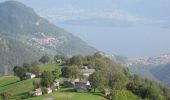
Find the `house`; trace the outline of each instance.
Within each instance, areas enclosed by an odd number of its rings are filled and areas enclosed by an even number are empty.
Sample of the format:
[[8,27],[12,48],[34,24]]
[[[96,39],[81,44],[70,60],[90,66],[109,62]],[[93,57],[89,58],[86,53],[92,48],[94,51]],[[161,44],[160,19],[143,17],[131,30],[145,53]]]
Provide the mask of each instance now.
[[78,92],[87,92],[91,90],[91,86],[89,81],[85,80],[81,80],[77,82],[75,82],[75,86],[74,87],[77,91]]
[[80,70],[80,74],[81,73],[84,75],[82,76],[88,77],[93,73],[95,72],[95,69],[89,69],[88,66],[82,66]]
[[65,79],[64,81],[64,85],[67,87],[73,87],[74,85],[74,81],[73,81],[69,79]]
[[26,79],[31,79],[36,77],[36,75],[32,73],[28,72],[26,72],[25,75],[26,75]]
[[42,91],[41,88],[37,88],[39,89],[35,89],[35,90],[30,92],[31,95],[34,96],[38,96],[42,95]]
[[79,81],[78,77],[77,79],[65,79],[64,81],[64,85],[68,87],[74,87],[75,83],[75,82],[79,82]]
[[62,62],[62,60],[61,59],[57,59],[56,63],[57,62],[59,64],[63,63]]
[[56,63],[57,61],[57,64],[63,65],[66,64],[66,61],[64,61],[61,59],[57,59]]
[[56,79],[55,81],[54,79],[53,86],[55,89],[55,90],[59,89],[60,83],[60,81]]
[[45,90],[45,94],[49,94],[52,93],[52,89],[50,88],[46,88]]
[[107,88],[105,88],[104,91],[104,95],[106,96],[110,96],[111,93],[109,89]]

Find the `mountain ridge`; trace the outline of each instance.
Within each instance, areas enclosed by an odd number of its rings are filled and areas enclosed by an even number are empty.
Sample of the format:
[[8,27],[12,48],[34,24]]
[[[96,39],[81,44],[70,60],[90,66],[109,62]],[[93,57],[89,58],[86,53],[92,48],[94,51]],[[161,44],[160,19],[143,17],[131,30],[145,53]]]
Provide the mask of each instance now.
[[[13,44],[13,46],[9,52],[12,53],[13,48],[15,51],[16,47],[19,47],[16,49],[20,49],[22,53],[28,55],[26,56],[20,56],[18,51],[16,54],[14,52],[13,55],[8,55],[6,61],[4,61],[4,64],[0,64],[0,68],[5,68],[4,65],[9,65],[9,62],[14,62],[10,58],[15,58],[32,59],[31,55],[39,56],[39,58],[44,54],[52,55],[53,56],[57,54],[61,55],[70,56],[79,54],[84,55],[90,55],[96,52],[97,50],[89,45],[78,37],[77,37],[61,28],[56,26],[52,23],[50,22],[46,19],[41,17],[31,8],[17,1],[5,1],[7,2],[0,3],[0,37],[2,37],[9,41],[11,43],[5,44],[4,44],[7,48],[9,44]],[[9,68],[10,68],[10,71],[16,63],[12,63]],[[21,61],[21,62],[17,64],[21,64],[25,61]],[[2,50],[1,49],[0,53],[4,51]],[[2,48],[2,45],[0,45],[0,48]],[[36,50],[36,53],[32,52]],[[2,74],[4,70],[0,72]],[[24,48],[29,48],[28,50]],[[21,45],[23,46],[18,46],[19,45],[17,44]],[[37,57],[32,57],[36,58],[37,61]],[[8,61],[9,58],[10,60],[11,61]]]
[[[31,40],[31,38],[37,38],[36,35],[38,33],[43,33],[46,37],[45,38],[51,37],[56,38],[64,37],[65,39],[64,43],[60,45],[57,45],[57,43],[53,43],[58,46],[55,48],[59,47],[63,48],[64,46],[67,50],[68,48],[65,47],[69,46],[70,52],[71,53],[67,55],[73,55],[82,53],[83,54],[88,55],[86,54],[91,54],[98,50],[90,46],[85,42],[80,39],[80,38],[75,36],[69,32],[68,32],[61,28],[56,26],[52,23],[51,23],[47,20],[46,19],[39,16],[36,13],[33,9],[28,7],[23,4],[16,1],[6,1],[8,2],[1,3],[0,6],[0,22],[3,22],[1,23],[0,24],[0,34],[3,35],[7,35],[9,38],[10,36],[16,38],[22,42],[26,42]],[[22,41],[23,39],[23,37],[27,37],[26,41]],[[61,41],[57,39],[57,40],[53,41],[56,42]],[[56,50],[60,52],[62,51],[58,50]],[[62,52],[63,54],[67,52]]]

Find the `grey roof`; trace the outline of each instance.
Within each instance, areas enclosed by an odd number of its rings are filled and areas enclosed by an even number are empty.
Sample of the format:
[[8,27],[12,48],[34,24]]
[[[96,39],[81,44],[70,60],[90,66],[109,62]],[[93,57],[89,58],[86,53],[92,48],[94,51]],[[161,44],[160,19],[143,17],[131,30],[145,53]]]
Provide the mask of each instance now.
[[28,76],[35,75],[35,74],[28,72],[26,72],[27,77]]
[[85,79],[82,79],[77,82],[74,83],[85,83],[89,82],[89,81]]
[[95,72],[95,69],[80,69],[80,72],[85,73],[91,73]]

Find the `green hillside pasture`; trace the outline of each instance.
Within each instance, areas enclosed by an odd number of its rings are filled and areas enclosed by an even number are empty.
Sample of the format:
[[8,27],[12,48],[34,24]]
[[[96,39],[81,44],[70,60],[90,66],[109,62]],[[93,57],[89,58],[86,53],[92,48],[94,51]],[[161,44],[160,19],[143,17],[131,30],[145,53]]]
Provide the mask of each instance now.
[[0,93],[5,92],[10,92],[12,94],[12,98],[11,96],[10,100],[14,100],[19,99],[24,96],[28,94],[29,91],[33,90],[33,86],[32,83],[34,79],[26,80],[22,81],[18,81],[20,80],[16,77],[12,76],[6,76],[1,78],[0,77],[0,81],[2,85],[0,87]]
[[[19,78],[14,76],[2,76],[4,77],[0,77],[0,88],[11,84],[15,83],[19,81]],[[0,89],[0,91],[1,91],[1,90]]]
[[78,93],[73,90],[75,89],[67,88],[62,88],[61,90],[50,94],[40,96],[36,97],[34,97],[26,99],[27,100],[107,100],[103,97],[98,95],[96,95],[92,93]]

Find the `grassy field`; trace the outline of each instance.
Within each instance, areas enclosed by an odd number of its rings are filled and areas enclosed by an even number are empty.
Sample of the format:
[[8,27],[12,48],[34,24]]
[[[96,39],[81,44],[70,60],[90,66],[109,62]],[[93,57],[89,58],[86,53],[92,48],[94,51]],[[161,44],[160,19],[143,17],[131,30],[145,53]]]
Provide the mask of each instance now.
[[[3,87],[11,84],[19,81],[19,78],[18,77],[10,76],[3,76],[5,77],[1,77],[0,80],[0,87]],[[0,91],[1,91],[1,90],[0,89]]]
[[[11,96],[10,100],[21,100],[25,99],[22,97],[27,97],[28,93],[33,89],[32,81],[36,79],[32,79],[21,81],[17,77],[13,76],[3,76],[5,77],[0,77],[0,93],[1,93],[6,91],[11,93],[12,94],[12,98]],[[59,91],[51,93],[51,94],[44,95],[36,97],[30,97],[24,100],[106,100],[105,98],[99,95],[96,95],[92,93],[79,93],[75,92],[75,90],[71,88],[66,88],[62,87]],[[55,64],[45,64],[40,66],[41,71],[48,70],[50,71],[55,69],[57,67],[61,67]],[[63,80],[63,78],[60,79]],[[2,100],[1,97],[0,100]]]
[[72,89],[64,88],[66,89],[61,89],[61,90],[50,94],[37,97],[33,97],[25,100],[106,100],[104,97],[90,93],[78,93],[76,92]]
[[32,83],[34,79],[26,80],[22,81],[18,81],[20,80],[16,77],[14,76],[7,76],[0,78],[0,83],[4,85],[1,85],[0,88],[0,93],[4,92],[6,91],[11,93],[12,95],[11,100],[14,100],[19,99],[24,96],[28,94],[28,92],[32,90],[33,88],[33,87]]
[[[12,98],[11,96],[10,100],[20,100],[24,98],[21,98],[27,96],[27,95],[29,91],[33,90],[33,87],[32,82],[34,79],[25,80],[23,81],[19,81],[19,79],[17,77],[13,76],[4,76],[6,77],[1,77],[0,80],[1,85],[0,86],[0,93],[5,92],[3,91],[7,91],[11,93],[12,93]],[[107,100],[104,97],[90,93],[79,93],[75,92],[75,90],[71,88],[61,88],[59,91],[51,93],[51,94],[44,95],[36,97],[31,97],[24,100]],[[0,99],[1,100],[1,97]]]
[[42,73],[42,71],[51,71],[58,67],[60,67],[60,66],[54,63],[50,63],[48,64],[44,64],[39,66]]

